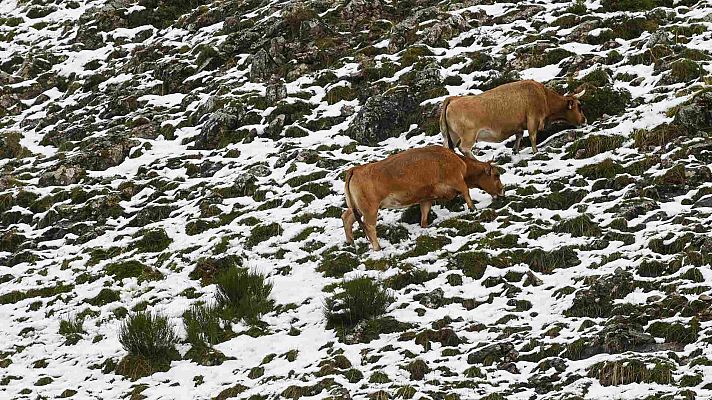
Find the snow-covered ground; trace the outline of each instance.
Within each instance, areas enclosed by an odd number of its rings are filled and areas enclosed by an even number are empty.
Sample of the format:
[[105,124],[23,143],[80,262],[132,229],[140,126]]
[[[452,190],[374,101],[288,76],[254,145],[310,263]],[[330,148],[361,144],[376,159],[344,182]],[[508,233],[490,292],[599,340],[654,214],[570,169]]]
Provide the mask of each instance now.
[[[706,2],[678,1],[652,10],[612,11],[612,1],[586,1],[580,16],[567,12],[572,2],[397,2],[171,1],[83,0],[64,2],[2,0],[0,8],[0,132],[4,139],[0,169],[0,398],[119,398],[132,392],[150,399],[250,398],[334,398],[529,399],[575,399],[712,398],[712,235],[710,103],[703,99],[712,71],[712,6]],[[480,158],[497,160],[509,196],[494,201],[482,191],[471,190],[477,210],[469,214],[460,202],[434,205],[435,222],[425,230],[396,210],[381,210],[379,224],[392,230],[380,238],[385,250],[372,253],[361,234],[355,246],[346,246],[340,214],[343,209],[343,172],[351,166],[380,159],[393,152],[442,142],[437,129],[437,104],[448,95],[477,94],[510,76],[547,82],[561,91],[587,85],[594,97],[582,99],[584,110],[603,114],[585,127],[554,129],[541,136],[538,155],[528,147],[513,156],[511,142],[478,145]],[[264,330],[251,336],[245,323],[234,324],[235,337],[214,346],[227,357],[220,365],[199,365],[188,358],[171,362],[170,369],[132,381],[114,372],[114,367],[126,354],[117,337],[125,312],[146,309],[169,316],[181,338],[185,336],[181,316],[193,303],[213,301],[216,289],[189,276],[201,259],[218,259],[227,255],[240,255],[244,266],[268,275],[277,309],[263,316]],[[326,328],[324,303],[343,279],[373,277],[396,297],[386,314],[408,327],[355,343]],[[374,147],[355,137],[353,128],[367,117],[389,119],[374,111],[397,85],[411,89],[419,115],[395,123]],[[162,273],[160,280],[116,279],[105,267],[133,259]],[[135,243],[148,229],[164,229],[171,243],[159,252],[142,252]],[[85,332],[74,345],[58,332],[60,320],[81,315]],[[323,273],[323,267],[343,253],[359,266],[337,277]],[[429,367],[422,380],[413,377],[407,366],[418,358]],[[79,171],[78,179],[49,179],[62,165]],[[324,362],[342,354],[351,366],[325,370]],[[392,287],[393,277],[415,276],[414,271],[425,271],[405,287]],[[89,303],[105,289],[115,291],[119,300]],[[470,356],[494,343],[510,350],[489,349],[484,361]],[[19,132],[22,151],[10,153],[9,137]],[[261,238],[259,227],[274,223],[280,228]],[[648,370],[673,364],[662,378]],[[624,360],[641,360],[650,369],[629,366]],[[269,97],[283,83],[286,98]],[[260,52],[266,57],[266,77],[261,77]],[[645,269],[651,261],[664,265],[653,273]],[[656,137],[665,123],[677,129]],[[181,342],[177,348],[183,356],[191,346]],[[435,83],[422,71],[438,71]],[[603,70],[606,83],[592,78]],[[622,108],[613,105],[630,93]]]

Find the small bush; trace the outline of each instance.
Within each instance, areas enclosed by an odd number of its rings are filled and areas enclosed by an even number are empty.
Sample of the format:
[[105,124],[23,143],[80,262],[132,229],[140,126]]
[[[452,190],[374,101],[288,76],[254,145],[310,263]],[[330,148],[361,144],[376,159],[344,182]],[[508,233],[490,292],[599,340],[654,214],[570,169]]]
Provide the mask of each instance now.
[[584,0],[576,0],[573,5],[569,7],[566,11],[574,14],[581,15],[585,14],[588,10]]
[[222,324],[220,316],[220,309],[215,305],[207,305],[201,304],[193,306],[183,314],[183,321],[187,336],[187,341],[195,347],[208,347],[219,343],[227,339],[227,333]]
[[603,178],[610,179],[615,178],[615,176],[624,172],[624,168],[618,163],[610,159],[606,159],[598,163],[585,166],[577,169],[578,174],[590,179],[598,179]]
[[671,6],[673,2],[670,0],[604,0],[600,3],[605,11],[646,11],[658,6]]
[[326,254],[325,254],[317,270],[324,273],[325,276],[330,277],[341,277],[346,273],[351,271],[358,267],[360,263],[357,257],[348,252],[331,252]]
[[148,312],[141,311],[127,317],[126,321],[121,326],[119,332],[119,341],[128,353],[119,363],[116,368],[117,373],[133,379],[150,375],[157,371],[166,371],[170,366],[170,362],[181,358],[175,347],[178,342],[178,338],[173,329],[167,317]]
[[272,310],[273,306],[273,301],[269,299],[272,289],[272,284],[267,282],[264,275],[243,268],[231,267],[217,276],[215,282],[217,285],[217,293],[216,295],[219,306],[224,308],[227,317],[234,320],[244,319],[249,322],[254,322],[262,315]]
[[10,131],[3,134],[0,138],[0,159],[4,159],[21,158],[30,155],[29,151],[19,143],[23,136],[18,132],[14,131]]
[[177,353],[175,346],[178,342],[178,338],[174,331],[172,326],[167,317],[159,314],[153,314],[149,312],[142,311],[128,316],[126,321],[121,325],[119,333],[119,341],[127,352],[131,355],[142,356],[150,360],[167,361],[173,360]]
[[328,328],[351,328],[360,322],[369,319],[379,316],[385,313],[387,308],[393,301],[393,296],[368,277],[361,277],[342,282],[343,291],[332,296],[325,301],[325,314]]
[[94,297],[85,301],[92,305],[97,306],[101,306],[115,302],[120,300],[120,296],[119,293],[108,288],[104,288]]
[[664,79],[667,83],[681,83],[691,81],[699,78],[704,74],[704,70],[697,62],[687,59],[682,59],[672,62],[670,72]]

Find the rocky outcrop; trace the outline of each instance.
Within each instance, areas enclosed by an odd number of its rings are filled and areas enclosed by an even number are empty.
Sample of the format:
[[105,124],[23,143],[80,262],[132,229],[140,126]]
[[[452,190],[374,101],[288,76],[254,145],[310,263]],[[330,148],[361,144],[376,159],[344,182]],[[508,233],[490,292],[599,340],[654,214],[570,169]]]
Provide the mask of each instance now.
[[416,123],[418,118],[413,116],[418,114],[419,110],[417,101],[410,89],[400,87],[380,95],[369,98],[356,115],[345,134],[361,144],[373,146],[386,139],[399,136],[408,130],[411,123]]
[[61,165],[53,171],[42,174],[39,179],[39,186],[65,186],[77,183],[86,175],[86,171],[80,167],[72,165]]

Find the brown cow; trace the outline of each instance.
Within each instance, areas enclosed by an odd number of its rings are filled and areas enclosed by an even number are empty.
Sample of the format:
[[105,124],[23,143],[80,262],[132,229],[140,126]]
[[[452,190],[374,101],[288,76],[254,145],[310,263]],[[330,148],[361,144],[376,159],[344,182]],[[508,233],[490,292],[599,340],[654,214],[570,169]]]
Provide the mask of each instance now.
[[477,141],[501,142],[516,134],[516,142],[514,146],[514,154],[518,153],[524,129],[528,130],[533,152],[537,153],[536,136],[538,131],[544,129],[546,124],[556,121],[565,121],[575,126],[587,123],[578,99],[584,92],[574,95],[560,95],[538,82],[531,80],[525,80],[502,85],[478,95],[447,97],[443,103],[440,119],[440,127],[444,140],[444,145],[453,149],[456,145],[464,155],[473,158],[472,148]]
[[353,243],[353,225],[356,220],[366,234],[374,250],[381,250],[376,234],[377,213],[380,208],[403,208],[416,204],[421,204],[421,227],[427,227],[427,216],[433,201],[453,198],[459,194],[463,196],[470,211],[474,209],[468,188],[481,188],[494,197],[505,195],[497,168],[491,162],[482,162],[461,156],[450,150],[441,146],[430,146],[422,148],[412,149],[390,156],[383,160],[351,168],[347,172],[345,178],[345,195],[348,208],[342,215],[347,242]]

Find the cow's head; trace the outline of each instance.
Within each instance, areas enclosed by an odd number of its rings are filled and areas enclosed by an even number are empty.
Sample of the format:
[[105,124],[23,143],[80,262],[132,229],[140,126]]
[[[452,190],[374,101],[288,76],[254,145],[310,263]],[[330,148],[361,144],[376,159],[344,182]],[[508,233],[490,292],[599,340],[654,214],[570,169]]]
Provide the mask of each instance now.
[[583,112],[579,98],[585,93],[585,89],[577,94],[569,95],[565,95],[564,99],[566,102],[566,108],[563,114],[563,118],[572,125],[576,126],[580,126],[586,124],[587,120]]
[[499,196],[504,196],[504,186],[501,181],[499,169],[493,164],[493,160],[485,162],[469,159],[465,159],[468,164],[468,172],[465,178],[467,186],[471,188],[479,188],[491,195],[495,199]]

